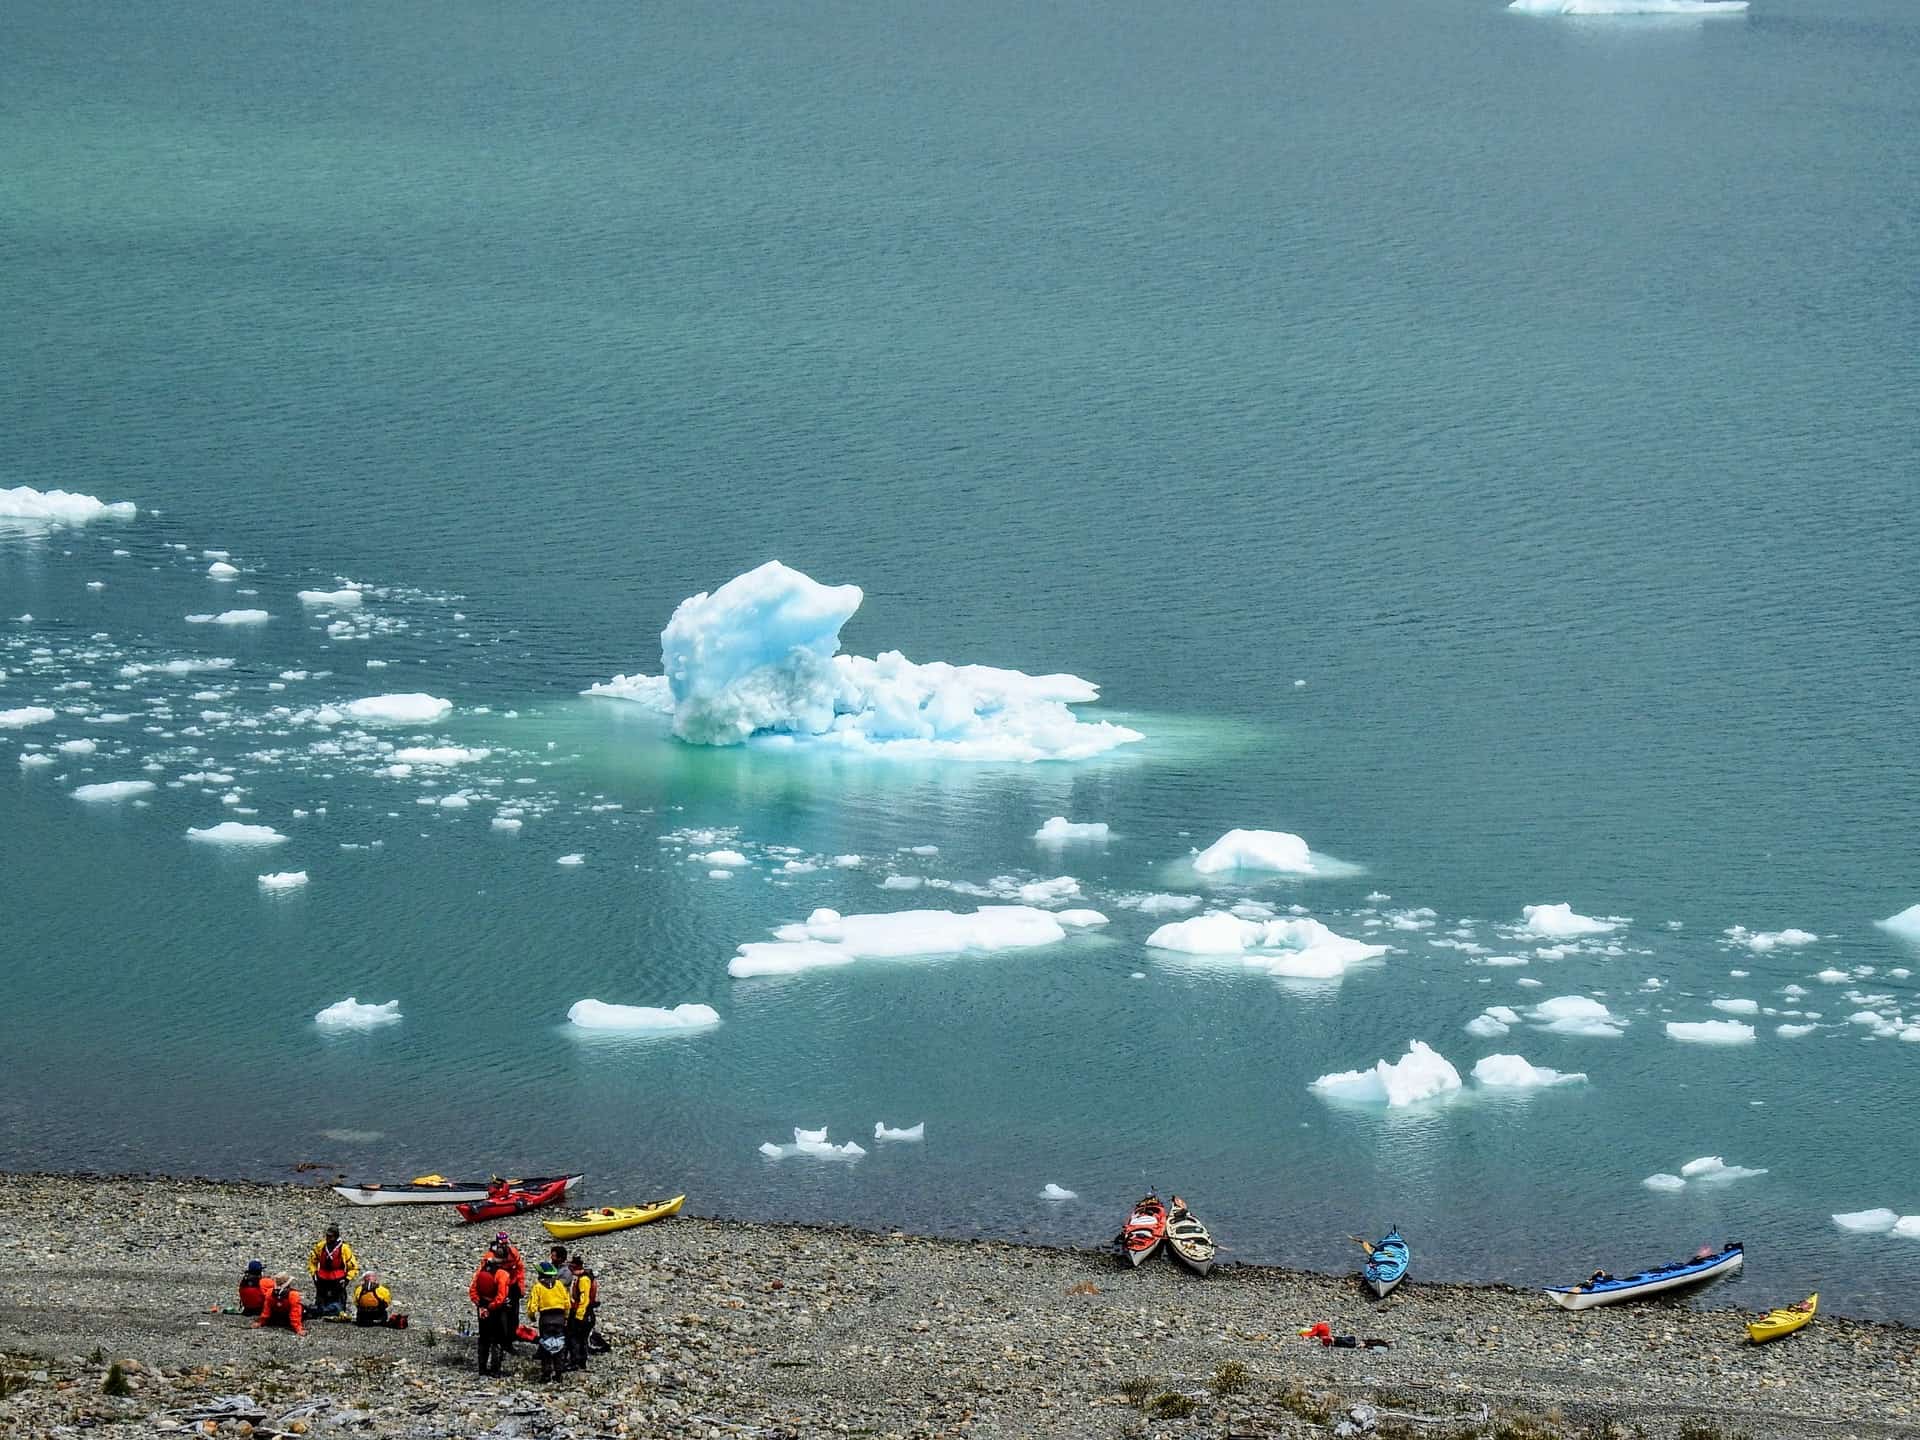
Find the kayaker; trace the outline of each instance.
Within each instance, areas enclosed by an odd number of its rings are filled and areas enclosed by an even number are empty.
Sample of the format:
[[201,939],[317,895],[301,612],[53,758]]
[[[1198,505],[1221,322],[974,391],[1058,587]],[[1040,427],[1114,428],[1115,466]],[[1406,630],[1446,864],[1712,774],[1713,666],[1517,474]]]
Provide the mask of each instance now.
[[362,1276],[354,1293],[354,1324],[362,1326],[385,1326],[388,1322],[392,1294],[375,1273],[370,1271]]
[[542,1261],[528,1299],[528,1309],[539,1334],[537,1345],[540,1364],[540,1377],[543,1382],[558,1380],[567,1368],[566,1357],[567,1337],[573,1302],[569,1287],[561,1281],[560,1270],[550,1261]]
[[359,1271],[352,1247],[340,1239],[341,1232],[337,1224],[327,1226],[324,1239],[315,1245],[309,1255],[308,1268],[314,1284],[315,1312],[321,1315],[337,1313],[347,1307],[347,1285]]
[[500,1375],[505,1348],[505,1329],[509,1284],[507,1267],[497,1254],[489,1252],[476,1272],[470,1285],[469,1295],[477,1311],[477,1367],[480,1374]]
[[304,1335],[302,1303],[299,1292],[293,1288],[290,1275],[280,1275],[264,1283],[262,1308],[254,1323],[256,1329],[270,1326],[289,1328],[297,1335]]
[[521,1254],[512,1244],[507,1232],[497,1232],[491,1250],[500,1256],[508,1272],[509,1282],[508,1317],[503,1330],[503,1342],[508,1354],[514,1353],[513,1344],[517,1336],[522,1300],[526,1293],[526,1269]]
[[248,1316],[259,1316],[264,1302],[264,1286],[266,1282],[263,1261],[254,1258],[248,1264],[239,1282],[238,1290],[241,1314]]
[[587,1370],[588,1344],[597,1316],[598,1296],[597,1281],[593,1271],[587,1267],[584,1256],[577,1252],[567,1261],[572,1301],[567,1326],[567,1356],[570,1369]]
[[562,1274],[562,1279],[566,1278],[566,1273],[568,1268],[569,1252],[567,1246],[556,1244],[549,1247],[549,1259]]

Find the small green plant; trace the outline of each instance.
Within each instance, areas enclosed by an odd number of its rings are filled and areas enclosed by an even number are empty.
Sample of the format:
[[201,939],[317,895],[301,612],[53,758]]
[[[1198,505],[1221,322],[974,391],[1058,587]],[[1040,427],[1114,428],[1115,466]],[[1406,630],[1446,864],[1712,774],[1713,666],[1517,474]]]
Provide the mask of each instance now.
[[0,1371],[0,1399],[9,1398],[25,1388],[28,1382],[24,1374],[11,1371]]
[[97,1365],[104,1362],[106,1357],[103,1346],[96,1345],[89,1354],[88,1359],[89,1363]]
[[120,1363],[116,1361],[108,1368],[101,1388],[103,1394],[115,1397],[124,1397],[132,1394],[132,1388]]
[[1210,1387],[1217,1396],[1225,1396],[1242,1392],[1248,1388],[1252,1377],[1246,1366],[1237,1361],[1228,1360],[1222,1362],[1216,1369],[1210,1381]]
[[1312,1394],[1296,1381],[1290,1383],[1277,1394],[1276,1401],[1281,1408],[1302,1419],[1317,1423],[1325,1422],[1333,1414],[1334,1406],[1324,1397]]
[[1164,1391],[1152,1397],[1144,1408],[1144,1413],[1152,1419],[1181,1419],[1191,1416],[1200,1408],[1199,1403],[1186,1394],[1175,1391]]
[[1159,1382],[1150,1376],[1138,1375],[1129,1378],[1120,1385],[1119,1392],[1131,1404],[1137,1407],[1145,1404],[1159,1389]]

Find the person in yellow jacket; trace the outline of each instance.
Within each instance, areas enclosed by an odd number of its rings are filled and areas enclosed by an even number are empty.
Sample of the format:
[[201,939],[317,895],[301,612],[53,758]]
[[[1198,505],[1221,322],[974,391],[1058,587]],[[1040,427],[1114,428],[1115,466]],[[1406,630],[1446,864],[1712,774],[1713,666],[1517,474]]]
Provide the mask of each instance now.
[[568,1323],[573,1310],[573,1296],[568,1286],[561,1278],[557,1267],[549,1261],[540,1264],[528,1298],[528,1311],[538,1329],[539,1337],[537,1344],[542,1382],[558,1380],[566,1368],[565,1347]]
[[309,1255],[308,1268],[314,1282],[314,1313],[323,1316],[347,1309],[347,1285],[358,1273],[358,1265],[351,1246],[341,1239],[339,1225],[329,1224],[323,1239],[314,1246]]
[[587,1267],[584,1255],[576,1252],[568,1262],[573,1303],[567,1327],[567,1352],[568,1368],[582,1370],[587,1368],[589,1337],[596,1323],[599,1298],[597,1280],[592,1270]]
[[391,1293],[374,1272],[369,1271],[361,1279],[353,1294],[354,1308],[354,1324],[362,1326],[383,1326],[388,1323]]

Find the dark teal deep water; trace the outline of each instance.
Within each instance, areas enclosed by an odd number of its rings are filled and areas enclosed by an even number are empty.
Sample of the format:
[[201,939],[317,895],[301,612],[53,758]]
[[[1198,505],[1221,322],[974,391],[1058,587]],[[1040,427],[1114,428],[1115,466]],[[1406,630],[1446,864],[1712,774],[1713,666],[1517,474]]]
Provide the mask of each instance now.
[[[1344,1266],[1348,1230],[1403,1226],[1424,1275],[1547,1282],[1746,1239],[1744,1303],[1822,1292],[1848,1310],[1915,1319],[1920,1242],[1843,1235],[1832,1211],[1920,1211],[1912,1122],[1920,1049],[1845,1020],[1862,1007],[1920,1018],[1919,954],[1870,923],[1920,901],[1915,710],[1920,500],[1920,21],[1899,0],[1760,0],[1742,21],[1538,21],[1483,2],[881,6],[13,6],[0,28],[0,486],[66,487],[155,509],[129,524],[0,533],[0,706],[54,705],[55,723],[0,734],[0,1164],[282,1175],[305,1159],[373,1175],[582,1164],[600,1201],[686,1188],[696,1209],[1096,1242],[1144,1182],[1182,1188],[1239,1258]],[[656,634],[677,601],[771,557],[868,590],[847,648],[1085,674],[1149,742],[1075,767],[894,766],[675,746],[647,717],[576,693],[613,672],[658,669]],[[1123,893],[1180,888],[1168,864],[1233,825],[1285,828],[1366,869],[1358,878],[1229,887],[1361,934],[1368,908],[1437,910],[1385,963],[1315,987],[1151,957]],[[730,981],[732,947],[809,912],[961,903],[879,890],[886,869],[960,880],[1073,873],[1112,926],[1052,951]],[[272,709],[416,688],[456,702],[439,740],[496,749],[474,774],[530,808],[517,837],[324,751]],[[1314,1076],[1398,1055],[1417,1036],[1461,1067],[1496,1049],[1592,1077],[1585,1087],[1384,1112],[1332,1107],[1306,1092]],[[1628,916],[1623,950],[1492,968],[1427,943],[1464,920],[1497,953],[1523,904]],[[718,883],[662,838],[689,826],[883,864],[776,880],[769,857]],[[1482,1006],[1597,994],[1631,1022],[1620,1039],[1462,1032]],[[719,1008],[719,1029],[658,1041],[571,1035],[565,1010],[582,997]],[[1812,1035],[1707,1048],[1662,1033],[1733,997],[1822,1014]],[[804,1124],[866,1139],[876,1119],[929,1132],[850,1165],[762,1160],[754,1147]],[[376,588],[371,639],[332,639],[293,599],[344,574]],[[293,837],[265,857],[189,846],[183,833],[247,808]],[[329,1037],[310,1017],[344,995],[403,1002],[401,1024]],[[1053,860],[1026,837],[1052,813],[1111,822],[1115,840]],[[1767,1175],[1658,1195],[1639,1180],[1713,1154]],[[76,783],[157,779],[150,806],[82,806]],[[120,666],[186,656],[234,658],[230,671],[128,680]],[[1814,930],[1818,944],[1753,955],[1721,930]],[[266,627],[215,633],[184,615],[265,607]],[[99,748],[29,771],[16,753],[76,737]],[[203,578],[209,546],[246,567],[232,586]],[[309,887],[269,897],[254,876],[298,868]]]

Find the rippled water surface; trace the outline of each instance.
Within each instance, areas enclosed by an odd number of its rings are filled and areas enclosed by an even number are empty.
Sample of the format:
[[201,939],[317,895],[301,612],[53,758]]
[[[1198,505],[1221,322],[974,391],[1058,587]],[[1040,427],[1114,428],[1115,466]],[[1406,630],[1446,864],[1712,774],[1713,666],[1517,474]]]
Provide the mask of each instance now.
[[[1401,1225],[1425,1276],[1556,1282],[1745,1239],[1741,1303],[1786,1303],[1814,1287],[1849,1311],[1919,1320],[1920,1242],[1844,1234],[1833,1211],[1920,1213],[1915,1104],[1920,951],[1871,923],[1920,901],[1916,838],[1920,331],[1920,21],[1895,0],[1757,0],[1746,19],[1548,21],[1465,0],[927,7],[828,2],[803,6],[21,6],[0,42],[0,481],[137,501],[135,521],[0,529],[0,710],[45,704],[54,721],[0,733],[0,1164],[282,1175],[304,1160],[367,1176],[581,1165],[601,1201],[685,1188],[694,1208],[1096,1243],[1144,1184],[1180,1187],[1238,1258],[1345,1266],[1347,1231]],[[577,692],[617,671],[651,670],[674,603],[771,557],[868,591],[846,647],[1086,675],[1145,743],[1086,764],[971,767],[678,746],[654,717]],[[849,913],[975,901],[881,882],[1067,876],[1113,923],[1048,949],[731,981],[733,947],[825,904]],[[1287,981],[1149,950],[1134,894],[1172,891],[1291,907],[1396,949],[1334,982]],[[1460,1068],[1499,1050],[1589,1081],[1391,1109],[1328,1103],[1308,1082],[1401,1053],[1418,1037]],[[457,774],[380,775],[373,751],[298,716],[330,701],[419,689],[455,702],[433,741],[492,750]],[[1359,876],[1202,884],[1179,862],[1233,825],[1297,831]],[[1484,1007],[1596,996],[1627,1024],[1616,1038],[1464,1031]],[[653,1040],[577,1034],[564,1017],[582,999],[717,1008],[718,1028]],[[1530,903],[1631,920],[1556,957],[1510,933]],[[798,1124],[868,1145],[857,1163],[761,1157]],[[311,1017],[344,996],[402,1003],[398,1025],[333,1035]],[[1766,1174],[1662,1194],[1640,1181],[1710,1155]],[[184,832],[234,818],[287,834],[268,854],[189,844]],[[1043,851],[1028,837],[1051,814],[1110,823],[1107,845]],[[346,630],[294,598],[344,575],[370,588]],[[1755,1025],[1749,1045],[1681,1044],[1664,1025],[1717,1017]],[[752,863],[715,881],[689,831],[723,831]],[[82,804],[76,785],[142,777],[146,803]],[[1754,951],[1725,928],[1816,934],[1815,943]],[[777,873],[794,856],[863,855],[860,868]],[[927,1125],[920,1145],[872,1143],[874,1123]],[[233,660],[217,671],[123,673],[183,657]],[[263,626],[188,624],[231,607],[268,610]],[[263,894],[258,874],[305,869],[305,888]]]

